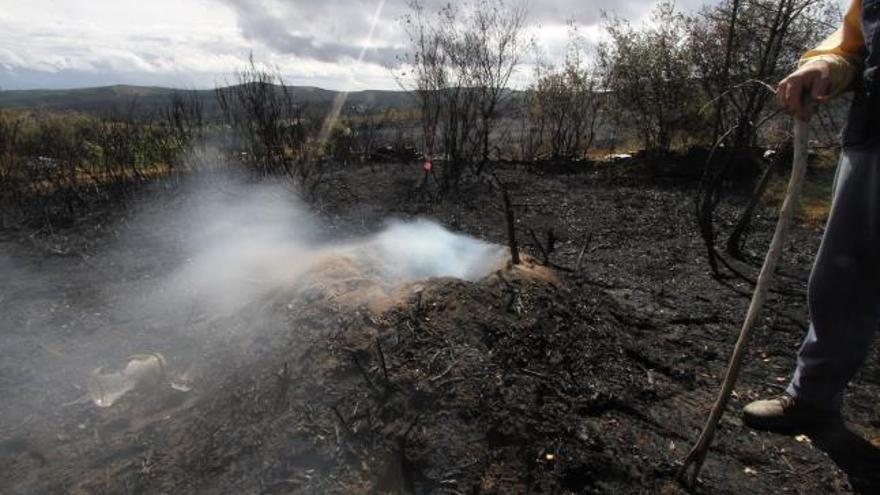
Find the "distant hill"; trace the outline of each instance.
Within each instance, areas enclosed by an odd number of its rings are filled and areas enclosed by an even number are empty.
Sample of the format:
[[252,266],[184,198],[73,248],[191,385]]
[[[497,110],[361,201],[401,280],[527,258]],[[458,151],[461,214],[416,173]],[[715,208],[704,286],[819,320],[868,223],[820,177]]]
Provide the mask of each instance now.
[[[70,110],[91,113],[107,113],[124,111],[134,104],[141,112],[157,109],[167,104],[171,96],[176,92],[192,92],[188,90],[179,90],[171,88],[146,86],[115,85],[100,87],[60,90],[12,90],[0,91],[0,109],[31,109],[42,108],[52,110]],[[412,97],[401,91],[364,90],[349,93],[346,102],[346,106],[364,106],[374,108],[405,108],[413,105]],[[305,86],[290,86],[295,101],[308,105],[322,106],[330,104],[340,92]],[[217,111],[214,90],[194,90],[194,94],[203,101],[206,113],[210,115]]]

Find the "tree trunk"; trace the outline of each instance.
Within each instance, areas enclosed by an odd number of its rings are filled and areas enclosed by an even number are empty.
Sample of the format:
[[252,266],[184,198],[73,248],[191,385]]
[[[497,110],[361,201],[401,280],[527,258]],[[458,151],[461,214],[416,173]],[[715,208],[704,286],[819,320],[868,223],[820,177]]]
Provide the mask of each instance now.
[[746,240],[746,235],[753,219],[754,213],[770,182],[777,164],[777,160],[772,160],[766,167],[761,176],[758,180],[748,204],[739,218],[735,227],[727,241],[726,250],[733,258],[743,260],[742,248]]

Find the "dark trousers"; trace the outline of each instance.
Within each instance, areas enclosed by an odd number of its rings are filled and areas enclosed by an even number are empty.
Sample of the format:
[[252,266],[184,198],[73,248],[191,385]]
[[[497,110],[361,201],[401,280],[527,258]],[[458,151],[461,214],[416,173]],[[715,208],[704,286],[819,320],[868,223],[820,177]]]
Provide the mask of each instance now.
[[880,321],[880,144],[867,147],[842,151],[834,183],[832,204],[826,229],[809,280],[808,299],[811,322],[808,334],[799,352],[796,371],[788,388],[789,393],[805,402],[830,409],[839,409],[841,402],[842,392],[867,357],[876,330]]

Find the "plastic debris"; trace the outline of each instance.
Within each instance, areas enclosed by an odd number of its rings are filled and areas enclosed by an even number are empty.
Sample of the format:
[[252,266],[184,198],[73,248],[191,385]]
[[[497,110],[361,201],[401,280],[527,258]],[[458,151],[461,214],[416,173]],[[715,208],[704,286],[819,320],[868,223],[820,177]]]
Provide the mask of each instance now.
[[189,371],[188,371],[176,376],[170,383],[171,388],[177,391],[182,392],[188,392],[192,390],[192,383],[193,381]]
[[163,356],[158,353],[150,353],[146,354],[137,354],[129,356],[123,369],[116,371],[111,371],[103,367],[96,368],[92,373],[88,383],[88,390],[93,403],[99,407],[109,407],[127,393],[140,386],[155,385],[159,383],[164,379],[166,362]]

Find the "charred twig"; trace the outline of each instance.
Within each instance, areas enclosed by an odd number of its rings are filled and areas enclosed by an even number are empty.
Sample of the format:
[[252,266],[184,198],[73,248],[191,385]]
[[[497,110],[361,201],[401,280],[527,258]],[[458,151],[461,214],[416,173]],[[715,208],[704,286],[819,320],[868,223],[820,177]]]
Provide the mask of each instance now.
[[555,250],[556,237],[553,229],[547,229],[547,237],[546,244],[542,243],[533,229],[529,229],[530,235],[534,243],[542,253],[542,261],[544,265],[552,265],[549,260],[550,256]]
[[384,353],[382,349],[381,343],[378,337],[376,337],[376,345],[381,367],[382,368],[384,379],[385,377],[386,390],[391,384],[387,367]]
[[533,229],[529,229],[530,235],[535,245],[540,251],[542,255],[542,260],[543,264],[547,265],[549,261],[549,256],[548,249],[541,243]]
[[586,235],[586,237],[583,245],[578,255],[574,270],[575,273],[580,272],[584,255],[592,239],[592,233]]
[[425,368],[425,369],[430,370],[432,369],[434,363],[439,355],[445,351],[441,349],[441,350],[436,351],[429,360]]
[[490,174],[494,180],[497,187],[501,189],[507,227],[508,243],[511,255],[511,263],[516,266],[520,261],[518,246],[516,239],[515,216],[512,203],[506,187],[494,173]]
[[412,422],[408,427],[403,433],[401,437],[401,441],[405,442],[410,433],[418,423],[423,415],[423,413],[421,410],[416,416]]
[[547,232],[546,251],[547,249],[548,256],[554,252],[555,252],[556,242],[557,238],[552,228],[549,228]]
[[506,305],[506,310],[508,313],[515,312],[515,305],[518,299],[518,295],[515,289],[513,289],[510,294],[509,300]]
[[416,315],[421,315],[423,311],[422,301],[423,299],[423,291],[419,289],[416,293],[416,298],[415,311]]
[[364,378],[366,382],[373,392],[380,394],[379,390],[377,388],[374,384],[369,375],[367,371],[360,362],[357,357],[354,351],[351,351],[351,356],[352,360]]
[[522,368],[521,370],[524,374],[528,375],[545,380],[549,380],[551,378],[545,374],[534,371],[527,368]]
[[508,239],[508,242],[511,255],[511,263],[517,266],[520,262],[519,252],[516,237],[515,218],[509,195],[506,188],[502,184],[502,192],[506,218]]
[[329,406],[337,418],[340,423],[346,431],[346,432],[350,434],[354,434],[354,432],[346,420],[337,407],[338,406],[332,405],[334,406]]
[[430,378],[429,379],[430,382],[434,382],[447,375],[458,363],[457,361],[453,361],[446,369],[439,374]]
[[282,370],[276,374],[279,380],[278,390],[276,395],[274,408],[275,407],[276,411],[280,411],[286,403],[287,393],[292,381],[290,376],[288,362],[285,361]]

